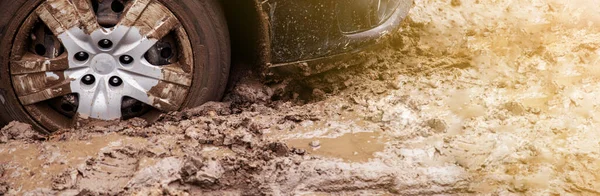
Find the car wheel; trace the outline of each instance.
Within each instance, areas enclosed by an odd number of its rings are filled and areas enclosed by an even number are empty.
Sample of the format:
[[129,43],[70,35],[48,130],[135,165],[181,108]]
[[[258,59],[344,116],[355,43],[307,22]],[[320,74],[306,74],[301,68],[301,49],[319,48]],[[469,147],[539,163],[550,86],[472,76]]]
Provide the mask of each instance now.
[[71,127],[81,119],[117,120],[135,117],[150,118],[156,113],[175,111],[200,105],[208,101],[221,99],[226,84],[230,65],[230,50],[228,32],[223,12],[216,0],[16,0],[0,2],[0,89],[0,117],[4,123],[15,120],[30,123],[40,130],[53,131]]

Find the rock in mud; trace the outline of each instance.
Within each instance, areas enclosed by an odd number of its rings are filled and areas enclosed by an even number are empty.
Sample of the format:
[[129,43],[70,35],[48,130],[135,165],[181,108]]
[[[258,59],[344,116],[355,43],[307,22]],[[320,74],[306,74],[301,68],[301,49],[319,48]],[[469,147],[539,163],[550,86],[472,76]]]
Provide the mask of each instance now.
[[309,146],[313,148],[317,148],[321,146],[320,141],[316,140],[311,142],[310,141]]
[[301,156],[306,154],[306,150],[302,149],[294,148],[292,152],[298,155],[302,155]]

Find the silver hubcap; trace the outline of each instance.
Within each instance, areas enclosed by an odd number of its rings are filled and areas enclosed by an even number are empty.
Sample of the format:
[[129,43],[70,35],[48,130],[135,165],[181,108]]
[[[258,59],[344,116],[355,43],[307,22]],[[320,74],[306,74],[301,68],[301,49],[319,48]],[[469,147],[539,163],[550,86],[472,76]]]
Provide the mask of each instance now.
[[11,73],[13,77],[13,84],[21,102],[26,108],[51,99],[71,94],[77,95],[78,100],[77,113],[79,117],[107,120],[118,119],[122,117],[123,103],[125,99],[132,98],[162,111],[172,111],[180,108],[188,92],[192,79],[192,54],[188,51],[182,51],[179,60],[165,65],[155,65],[149,62],[145,54],[163,38],[169,34],[174,34],[181,48],[190,48],[189,38],[178,20],[170,11],[156,0],[131,0],[125,9],[119,22],[113,27],[107,28],[99,25],[89,0],[48,0],[38,7],[22,27],[21,31],[28,30],[27,21],[38,21],[46,25],[63,46],[67,53],[53,58],[45,58],[14,49],[11,61]]
[[[114,30],[99,29],[88,35],[84,33],[82,29],[75,27],[63,33],[58,36],[68,53],[73,54],[80,52],[85,52],[89,54],[91,60],[80,62],[75,57],[69,58],[69,70],[66,75],[73,80],[70,84],[71,91],[79,95],[79,106],[77,111],[82,118],[91,118],[107,120],[117,119],[121,117],[122,101],[124,97],[130,97],[148,104],[152,104],[148,92],[159,83],[164,76],[161,67],[149,64],[145,59],[144,54],[159,40],[145,38],[136,27],[117,26]],[[89,85],[79,81],[86,75],[93,75],[96,80],[93,84]],[[131,56],[134,60],[126,65],[119,62],[119,58],[124,55]],[[103,48],[103,41],[115,43],[109,48]]]

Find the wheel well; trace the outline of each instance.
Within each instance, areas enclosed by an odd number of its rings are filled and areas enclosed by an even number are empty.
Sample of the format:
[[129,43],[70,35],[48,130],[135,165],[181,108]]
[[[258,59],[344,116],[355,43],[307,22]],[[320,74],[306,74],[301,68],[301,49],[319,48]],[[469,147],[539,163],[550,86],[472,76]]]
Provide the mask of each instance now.
[[249,69],[255,73],[260,72],[270,63],[270,48],[268,24],[268,20],[262,9],[262,4],[257,0],[220,0],[224,10],[231,39],[232,55],[232,76],[236,71]]

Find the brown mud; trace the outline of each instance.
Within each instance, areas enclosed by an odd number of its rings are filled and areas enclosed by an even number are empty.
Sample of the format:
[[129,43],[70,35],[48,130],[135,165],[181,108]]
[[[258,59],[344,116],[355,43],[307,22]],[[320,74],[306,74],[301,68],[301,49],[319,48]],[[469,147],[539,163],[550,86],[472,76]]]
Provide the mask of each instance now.
[[45,137],[34,133],[25,124],[13,123],[0,132],[0,195],[98,195],[102,194],[147,195],[248,195],[391,194],[414,195],[455,194],[525,194],[530,195],[599,194],[600,133],[598,129],[600,109],[600,72],[597,66],[600,61],[600,5],[592,1],[535,0],[531,1],[497,0],[416,0],[414,9],[400,31],[393,34],[386,50],[373,52],[371,61],[359,67],[352,67],[278,85],[264,85],[252,79],[245,79],[227,95],[223,102],[211,103],[187,111],[163,115],[158,122],[149,125],[138,119],[67,130]]

